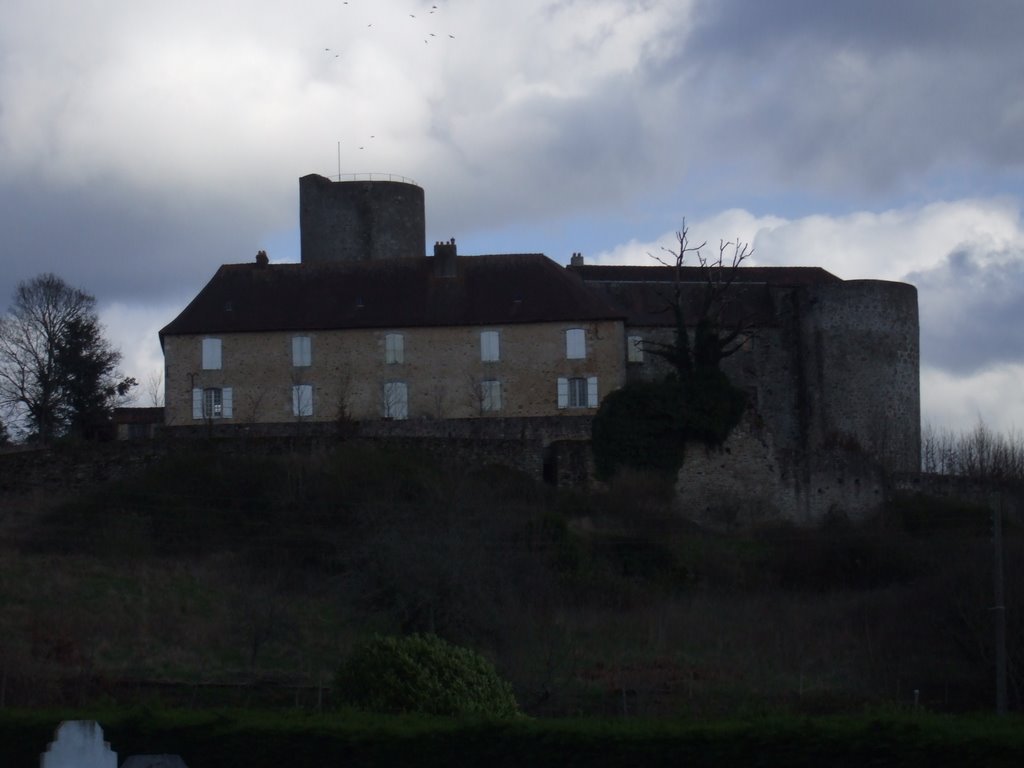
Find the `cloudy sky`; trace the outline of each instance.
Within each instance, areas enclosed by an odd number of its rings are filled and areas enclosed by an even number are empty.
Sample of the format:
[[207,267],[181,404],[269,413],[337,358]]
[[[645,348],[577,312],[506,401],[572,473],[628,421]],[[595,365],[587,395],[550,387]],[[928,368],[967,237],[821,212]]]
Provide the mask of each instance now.
[[969,428],[980,418],[1003,431],[1024,426],[1024,46],[1024,4],[1014,0],[621,0],[301,0],[297,1],[4,0],[0,16],[0,308],[20,281],[49,270],[98,297],[109,336],[124,352],[124,370],[144,382],[163,365],[156,336],[222,263],[249,261],[262,248],[276,261],[298,261],[298,178],[304,174],[397,173],[426,189],[427,241],[456,236],[461,253],[543,252],[562,264],[577,250],[591,263],[649,263],[685,219],[695,240],[743,239],[755,247],[754,264],[823,266],[841,277],[907,280],[918,286],[921,313],[923,419],[936,427]]

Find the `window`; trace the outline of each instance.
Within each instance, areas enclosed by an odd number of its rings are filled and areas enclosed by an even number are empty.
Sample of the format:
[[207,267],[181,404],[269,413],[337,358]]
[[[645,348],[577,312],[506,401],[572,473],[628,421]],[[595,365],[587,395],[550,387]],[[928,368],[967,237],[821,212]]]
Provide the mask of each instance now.
[[209,419],[232,418],[233,412],[233,397],[231,388],[209,388],[203,389],[195,388],[192,395],[193,403],[193,419]]
[[567,359],[584,359],[586,356],[586,337],[584,329],[576,328],[566,330],[565,334],[566,338],[566,355]]
[[311,364],[311,338],[307,336],[296,336],[292,338],[292,348],[293,366],[298,367],[309,367]]
[[383,387],[383,414],[385,418],[399,420],[408,419],[408,390],[405,382],[386,382]]
[[486,362],[492,362],[499,361],[500,357],[500,344],[499,333],[496,331],[482,331],[480,335],[481,357],[481,361]]
[[303,384],[292,386],[292,395],[293,415],[298,417],[313,416],[313,385]]
[[634,363],[642,363],[644,359],[643,342],[643,338],[639,336],[629,336],[627,339],[627,362]]
[[574,377],[572,378],[558,378],[557,383],[557,398],[558,408],[596,408],[598,404],[598,377]]
[[217,338],[205,338],[202,342],[202,370],[217,370],[222,368],[222,346],[221,339]]
[[481,411],[488,412],[501,410],[502,406],[502,401],[501,382],[498,380],[485,380],[481,382]]
[[387,364],[399,364],[404,362],[404,338],[403,334],[397,333],[388,333],[385,338],[385,356]]

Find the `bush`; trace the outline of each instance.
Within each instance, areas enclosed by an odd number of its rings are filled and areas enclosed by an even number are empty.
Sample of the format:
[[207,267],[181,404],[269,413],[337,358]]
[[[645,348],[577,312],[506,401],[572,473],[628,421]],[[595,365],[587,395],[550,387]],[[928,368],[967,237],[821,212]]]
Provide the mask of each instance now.
[[339,702],[377,712],[394,714],[411,713],[451,716],[509,717],[518,713],[517,705],[510,685],[499,677],[492,664],[474,651],[450,644],[435,635],[415,634],[400,638],[378,636],[355,648],[338,672],[336,682]]
[[598,475],[604,479],[611,477],[619,467],[650,470],[662,474],[675,475],[683,464],[685,441],[694,439],[711,446],[720,445],[739,422],[746,407],[746,393],[734,387],[723,372],[709,367],[694,370],[684,382],[671,378],[658,382],[633,382],[605,397],[593,422],[592,443]]
[[650,470],[671,475],[677,472],[682,463],[686,437],[684,415],[685,410],[683,389],[676,381],[670,380],[659,382],[636,382],[610,393],[602,402],[592,426],[592,443],[598,475],[603,478],[610,478],[619,466]]

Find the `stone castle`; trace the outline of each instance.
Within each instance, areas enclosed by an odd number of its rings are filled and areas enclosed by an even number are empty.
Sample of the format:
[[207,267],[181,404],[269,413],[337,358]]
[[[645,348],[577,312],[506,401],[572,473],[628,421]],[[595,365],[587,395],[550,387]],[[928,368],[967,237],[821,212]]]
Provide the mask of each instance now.
[[[273,265],[262,251],[252,263],[223,265],[192,302],[159,333],[165,356],[166,429],[270,429],[297,424],[357,423],[417,434],[530,435],[550,444],[569,435],[584,439],[602,398],[628,381],[665,375],[665,361],[650,353],[650,343],[670,340],[675,326],[669,302],[678,282],[689,304],[697,304],[705,279],[698,268],[587,265],[577,253],[565,267],[540,254],[458,255],[455,239],[435,242],[432,257],[426,254],[424,192],[418,185],[396,177],[335,181],[311,174],[300,179],[301,263]],[[808,522],[832,513],[863,516],[881,504],[886,473],[917,471],[920,459],[919,340],[916,288],[908,284],[870,280],[845,281],[818,267],[739,267],[730,309],[754,321],[742,349],[722,362],[733,383],[748,391],[750,407],[744,421],[720,449],[691,446],[678,483],[680,503],[695,518],[728,523],[774,516]]]

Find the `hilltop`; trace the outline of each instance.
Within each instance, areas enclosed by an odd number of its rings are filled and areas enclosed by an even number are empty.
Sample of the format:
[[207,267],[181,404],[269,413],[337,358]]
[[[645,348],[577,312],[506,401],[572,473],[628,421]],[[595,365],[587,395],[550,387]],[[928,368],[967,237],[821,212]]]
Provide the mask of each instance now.
[[[329,683],[340,660],[355,641],[371,633],[432,632],[485,653],[512,684],[528,714],[714,714],[758,711],[841,712],[872,704],[919,702],[937,711],[988,708],[992,699],[990,538],[985,510],[907,499],[859,527],[836,519],[815,532],[774,525],[736,535],[710,534],[687,525],[673,507],[671,489],[643,473],[621,474],[603,492],[556,490],[515,471],[494,466],[459,472],[432,456],[405,449],[340,444],[320,451],[263,455],[228,452],[198,443],[118,479],[80,490],[9,494],[0,526],[2,696],[8,706],[156,699],[179,704],[246,702],[314,706],[330,704]],[[1020,658],[1018,610],[1024,579],[1021,537],[1011,529],[1006,560],[1012,658]]]

